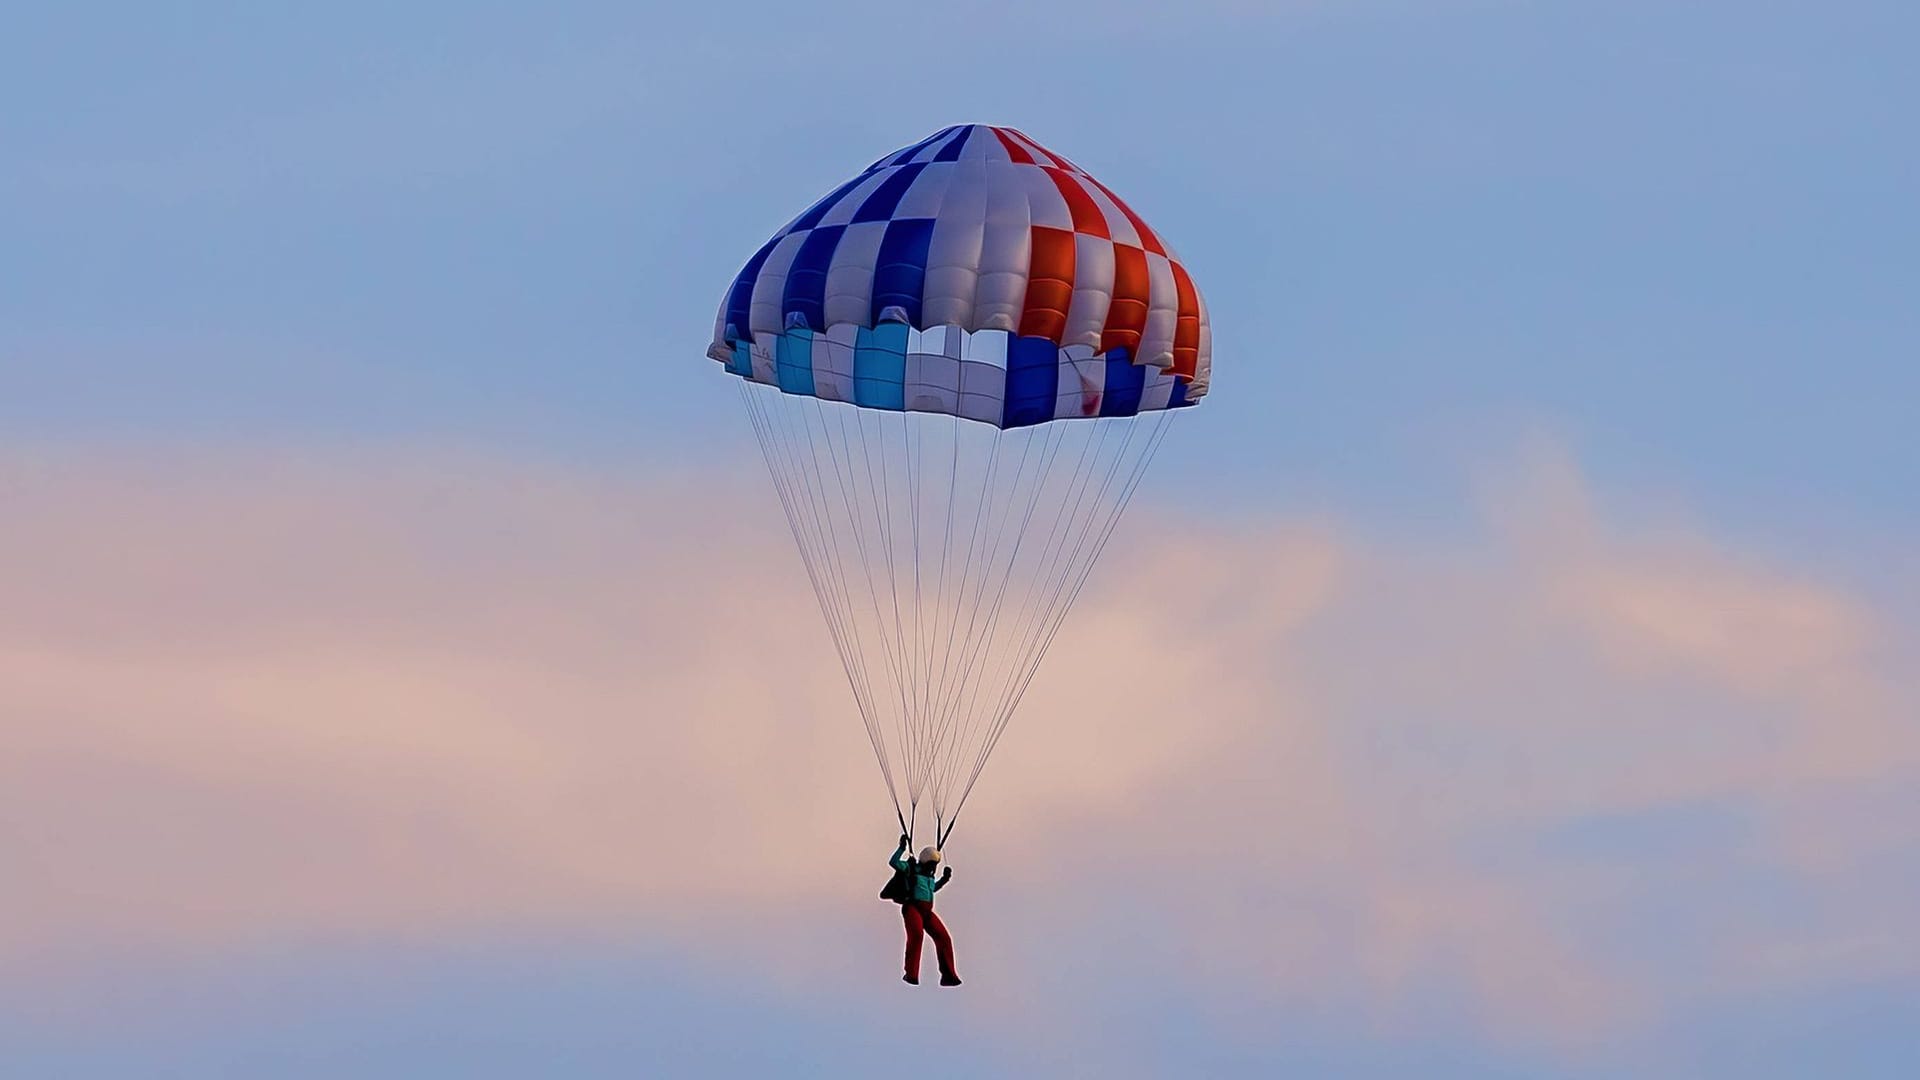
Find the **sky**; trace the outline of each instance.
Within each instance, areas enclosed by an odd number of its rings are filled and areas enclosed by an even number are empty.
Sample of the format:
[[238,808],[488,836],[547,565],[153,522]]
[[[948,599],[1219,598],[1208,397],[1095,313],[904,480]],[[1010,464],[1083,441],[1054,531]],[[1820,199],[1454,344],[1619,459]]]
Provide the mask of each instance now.
[[[0,738],[0,1073],[15,1077],[892,1075],[911,1057],[930,1075],[1910,1076],[1920,1056],[1920,554],[1920,142],[1910,132],[1920,11],[1893,0],[1272,0],[474,5],[63,4],[10,14],[0,61]],[[717,301],[745,258],[791,215],[878,156],[963,121],[1015,125],[1099,176],[1176,245],[1210,304],[1214,389],[1173,435],[985,776],[940,903],[969,981],[958,992],[898,983],[898,918],[876,899],[893,818],[731,386],[704,354]]]

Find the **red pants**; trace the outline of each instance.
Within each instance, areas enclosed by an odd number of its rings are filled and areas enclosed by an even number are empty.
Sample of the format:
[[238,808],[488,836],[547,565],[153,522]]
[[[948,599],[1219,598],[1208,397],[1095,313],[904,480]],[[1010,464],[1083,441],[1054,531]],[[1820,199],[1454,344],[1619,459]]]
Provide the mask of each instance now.
[[923,933],[932,935],[935,943],[939,968],[944,978],[955,978],[954,957],[951,937],[930,902],[911,901],[901,905],[906,933],[905,974],[916,979],[920,976]]

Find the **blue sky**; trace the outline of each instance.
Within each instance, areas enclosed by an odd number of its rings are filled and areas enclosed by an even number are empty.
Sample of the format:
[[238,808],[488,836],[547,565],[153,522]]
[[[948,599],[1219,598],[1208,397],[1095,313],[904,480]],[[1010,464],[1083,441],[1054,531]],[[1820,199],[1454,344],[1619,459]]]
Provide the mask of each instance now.
[[[13,13],[0,48],[0,358],[0,452],[31,461],[190,462],[209,475],[247,461],[458,462],[604,477],[655,477],[700,461],[746,476],[750,443],[727,384],[703,354],[715,304],[741,262],[792,213],[879,155],[954,122],[1018,125],[1107,181],[1179,248],[1211,305],[1215,392],[1166,448],[1149,493],[1160,513],[1223,521],[1333,523],[1349,565],[1392,564],[1368,588],[1381,604],[1333,618],[1305,652],[1334,668],[1413,628],[1380,618],[1400,578],[1436,595],[1537,557],[1527,522],[1567,523],[1513,490],[1564,455],[1589,512],[1540,558],[1642,582],[1653,568],[1780,600],[1844,644],[1723,655],[1663,606],[1647,617],[1728,684],[1710,692],[1652,661],[1655,682],[1595,696],[1656,717],[1766,715],[1856,696],[1829,672],[1785,691],[1758,671],[1853,656],[1855,608],[1877,673],[1904,689],[1920,635],[1920,147],[1909,116],[1920,97],[1920,10],[1904,2],[1229,0],[939,4],[778,3],[468,5],[425,1],[408,5],[66,4]],[[630,1075],[672,1031],[702,1033],[681,1069],[766,1072],[791,1047],[856,1075],[889,1072],[914,1039],[939,1030],[955,1073],[1004,1067],[1035,1044],[1019,1033],[981,1046],[866,989],[841,1000],[741,987],[695,935],[598,952],[485,935],[435,951],[388,927],[365,954],[280,942],[272,959],[221,946],[96,977],[160,1021],[109,1032],[94,1019],[33,1037],[27,1011],[1,1025],[27,1076],[202,1075],[243,1061],[259,1075],[338,1075],[527,1075],[557,1045],[578,1049],[565,1075]],[[1674,1001],[1577,1049],[1518,1036],[1454,1001],[1456,971],[1436,961],[1387,1018],[1351,1012],[1341,992],[1284,999],[1317,1019],[1275,1042],[1154,970],[1091,966],[1091,1030],[1148,1014],[1135,1062],[1281,1065],[1346,1075],[1580,1075],[1594,1061],[1705,1075],[1906,1075],[1920,968],[1840,962],[1818,980],[1714,992],[1659,964],[1661,918],[1692,926],[1757,888],[1793,919],[1844,923],[1846,888],[1807,905],[1773,864],[1682,872],[1689,851],[1741,847],[1791,806],[1838,807],[1834,791],[1762,786],[1478,836],[1460,860],[1537,859],[1668,882],[1676,893],[1573,916],[1576,943],[1619,934]],[[1414,790],[1444,790],[1442,753],[1499,758],[1504,728],[1426,756],[1388,689],[1360,680],[1314,691],[1365,722],[1328,737],[1379,740]],[[162,1004],[182,971],[211,972],[213,1017],[169,1022]],[[1877,886],[1920,884],[1912,840],[1892,837],[1875,853]],[[1551,702],[1552,655],[1505,683],[1500,701]],[[1135,936],[1176,915],[1150,905],[1114,916]],[[1433,707],[1465,725],[1486,700],[1479,689]],[[1904,774],[1846,806],[1897,806]],[[1640,679],[1634,644],[1602,634]],[[1585,895],[1558,879],[1532,899]]]
[[729,405],[698,364],[675,364],[730,271],[780,220],[878,152],[962,117],[1020,122],[1112,176],[1203,272],[1226,352],[1242,358],[1216,416],[1170,451],[1213,458],[1236,496],[1275,459],[1291,466],[1285,498],[1352,501],[1381,514],[1440,512],[1456,493],[1412,463],[1482,449],[1516,423],[1542,421],[1579,443],[1604,478],[1677,484],[1722,511],[1788,530],[1822,518],[1912,527],[1916,455],[1901,429],[1913,398],[1917,217],[1906,204],[1918,152],[1897,118],[1913,87],[1902,4],[1405,3],[1189,4],[1176,19],[1139,4],[1085,8],[728,5],[641,12],[624,5],[336,7],[302,16],[229,6],[63,8],[29,15],[7,50],[8,152],[5,338],[9,425],[48,437],[135,432],[213,439],[247,428],[316,439],[434,435],[659,450]]

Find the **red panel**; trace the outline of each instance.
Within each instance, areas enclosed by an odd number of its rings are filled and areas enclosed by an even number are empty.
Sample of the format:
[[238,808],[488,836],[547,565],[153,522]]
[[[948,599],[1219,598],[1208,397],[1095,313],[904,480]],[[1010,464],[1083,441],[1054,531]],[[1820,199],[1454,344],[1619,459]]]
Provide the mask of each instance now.
[[1020,336],[1042,337],[1059,345],[1063,336],[1074,288],[1076,240],[1073,232],[1036,225],[1031,231],[1032,247],[1026,296],[1019,331]]
[[1110,239],[1110,233],[1104,214],[1088,192],[1070,172],[1046,166],[1046,170],[1070,208],[1075,232]]
[[1138,348],[1148,315],[1151,284],[1146,255],[1142,249],[1122,244],[1114,244],[1115,270],[1113,295],[1099,349],[1104,352],[1122,346],[1131,351]]
[[1173,351],[1174,361],[1172,372],[1176,375],[1191,379],[1197,371],[1200,336],[1200,311],[1198,295],[1188,274],[1180,263],[1172,261],[1171,266],[1176,284],[1178,307]]
[[1027,150],[1016,141],[1005,131],[997,127],[991,129],[1007,152],[1010,158],[1014,163],[1025,164],[1034,164],[1034,160]]
[[1135,228],[1138,233],[1146,251],[1164,256],[1167,251],[1157,235],[1131,207],[1111,190],[1088,174],[1085,179],[1100,189],[1116,205]]
[[1044,147],[1030,136],[1018,129],[1006,129],[1014,136],[1023,142],[1044,161],[1039,161],[1040,164],[1073,169],[1072,164],[1056,153]]

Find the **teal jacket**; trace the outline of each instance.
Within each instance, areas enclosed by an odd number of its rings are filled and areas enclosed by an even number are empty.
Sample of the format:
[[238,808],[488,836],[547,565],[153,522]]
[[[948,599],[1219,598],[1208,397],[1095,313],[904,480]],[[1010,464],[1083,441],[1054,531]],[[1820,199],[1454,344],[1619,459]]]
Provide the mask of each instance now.
[[915,860],[905,857],[909,846],[901,846],[894,853],[888,862],[895,871],[910,872],[913,888],[913,900],[917,902],[932,902],[935,893],[947,883],[947,878],[935,879],[931,872],[923,872]]

